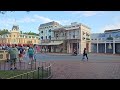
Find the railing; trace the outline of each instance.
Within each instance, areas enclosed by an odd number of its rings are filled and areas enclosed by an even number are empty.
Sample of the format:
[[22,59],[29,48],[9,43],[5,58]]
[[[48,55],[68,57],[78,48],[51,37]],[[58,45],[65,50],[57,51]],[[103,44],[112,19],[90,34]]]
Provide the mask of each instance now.
[[[26,71],[26,73],[21,74],[7,78],[8,79],[50,79],[52,76],[51,67],[53,66],[49,63],[48,65],[46,62],[42,62],[40,63],[39,61],[39,67],[38,65],[37,69],[30,71]],[[41,65],[42,65],[42,66],[41,67]]]
[[51,40],[65,40],[67,38],[63,36],[64,37],[52,37]]
[[[18,70],[31,70],[36,69],[37,65],[37,62],[36,61],[31,63],[30,65],[29,62],[25,62],[21,61],[23,62],[16,62],[16,65],[15,65]],[[4,61],[2,62],[0,62],[0,70],[10,70],[11,66],[11,62],[9,60],[8,62]]]
[[104,42],[109,43],[116,42],[120,43],[120,40],[116,39],[112,40],[91,40],[92,43],[98,43],[96,42],[101,43],[106,43]]
[[46,67],[42,66],[37,68],[39,69],[35,70],[25,73],[18,75],[8,78],[6,79],[50,79],[52,76],[51,68],[51,64],[48,64],[50,65]]
[[80,36],[78,35],[74,35],[70,36],[65,36],[61,37],[63,36],[59,37],[52,37],[51,40],[59,40],[72,39],[80,39]]

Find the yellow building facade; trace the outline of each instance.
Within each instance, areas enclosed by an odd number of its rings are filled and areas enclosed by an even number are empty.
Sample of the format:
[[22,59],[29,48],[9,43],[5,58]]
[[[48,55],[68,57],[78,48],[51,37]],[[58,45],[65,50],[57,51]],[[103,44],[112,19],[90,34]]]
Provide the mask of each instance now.
[[0,36],[0,43],[1,45],[5,44],[10,45],[12,44],[23,45],[36,44],[40,44],[40,41],[39,36],[33,35],[21,34],[19,28],[19,26],[15,25],[13,25],[12,29],[9,34],[5,34]]

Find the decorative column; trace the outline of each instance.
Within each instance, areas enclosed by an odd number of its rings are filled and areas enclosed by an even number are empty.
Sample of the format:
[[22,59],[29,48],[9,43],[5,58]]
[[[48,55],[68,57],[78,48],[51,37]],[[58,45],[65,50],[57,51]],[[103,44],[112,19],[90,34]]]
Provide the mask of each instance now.
[[106,52],[106,41],[105,43],[105,54]]
[[98,38],[97,40],[97,54],[98,52]]
[[115,54],[115,40],[113,38],[113,54]]
[[81,43],[79,41],[79,56],[81,53],[81,44],[80,46]]
[[70,44],[72,43],[70,43],[68,44],[69,48],[69,53],[71,53],[71,51]]

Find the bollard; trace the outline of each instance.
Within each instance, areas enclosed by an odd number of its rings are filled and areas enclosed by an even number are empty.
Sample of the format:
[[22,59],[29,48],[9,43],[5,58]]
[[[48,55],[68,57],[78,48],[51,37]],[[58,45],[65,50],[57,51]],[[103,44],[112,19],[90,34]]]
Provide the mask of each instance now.
[[0,71],[1,69],[1,61],[0,63]]
[[40,67],[38,67],[38,80],[39,78],[39,73]]
[[43,68],[44,69],[42,65],[42,80],[43,78],[44,72]]
[[36,69],[36,58],[35,60],[35,71]]
[[34,71],[33,73],[33,80],[34,78]]
[[4,71],[6,68],[6,63],[4,61]]

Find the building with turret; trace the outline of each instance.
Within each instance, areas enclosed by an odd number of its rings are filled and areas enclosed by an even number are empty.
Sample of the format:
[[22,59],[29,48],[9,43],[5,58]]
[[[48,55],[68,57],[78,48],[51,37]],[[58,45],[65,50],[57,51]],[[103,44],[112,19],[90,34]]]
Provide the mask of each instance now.
[[13,25],[12,30],[11,29],[9,34],[6,34],[0,35],[0,45],[9,45],[14,44],[21,45],[25,46],[31,44],[39,44],[40,43],[39,36],[34,35],[30,35],[24,34],[21,33],[18,25]]

